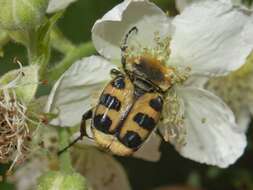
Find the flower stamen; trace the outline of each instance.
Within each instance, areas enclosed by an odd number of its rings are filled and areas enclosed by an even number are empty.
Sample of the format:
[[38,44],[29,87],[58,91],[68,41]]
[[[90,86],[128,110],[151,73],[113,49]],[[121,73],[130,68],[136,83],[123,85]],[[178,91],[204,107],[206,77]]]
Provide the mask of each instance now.
[[28,126],[25,115],[27,109],[22,103],[18,101],[14,90],[10,89],[9,90],[5,89],[1,89],[0,94],[0,163],[4,163],[8,162],[12,160],[13,162],[9,170],[11,170],[17,162],[21,161],[24,157],[24,154],[28,149],[26,145],[26,139],[30,132]]

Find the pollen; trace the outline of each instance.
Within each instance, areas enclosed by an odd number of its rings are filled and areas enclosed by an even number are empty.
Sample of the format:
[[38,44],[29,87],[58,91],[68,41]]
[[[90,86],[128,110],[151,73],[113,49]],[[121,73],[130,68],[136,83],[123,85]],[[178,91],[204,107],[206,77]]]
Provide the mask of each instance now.
[[190,68],[179,68],[175,66],[170,65],[169,62],[171,51],[170,47],[171,37],[162,37],[158,31],[154,33],[153,43],[148,46],[144,46],[144,45],[138,42],[138,40],[131,40],[125,52],[124,56],[126,59],[126,66],[128,70],[133,71],[137,68],[141,74],[141,72],[157,85],[162,89],[166,89],[170,88],[173,84],[181,84],[189,78]]
[[164,132],[164,139],[171,142],[175,144],[177,149],[179,149],[183,146],[185,145],[186,139],[185,141],[186,135],[186,129],[187,128],[183,127],[184,121],[184,106],[182,99],[180,99],[176,92],[177,91],[172,90],[167,93],[164,103],[163,112],[163,113],[161,121],[162,129]]
[[157,60],[157,62],[164,64],[166,63],[166,60],[168,60],[170,55],[170,43],[171,39],[168,37],[161,38],[159,32],[155,32],[154,35],[153,42],[155,43],[151,46],[153,47],[149,46],[145,47],[145,46],[136,40],[133,40],[131,41],[129,46],[126,51],[126,57],[133,60],[139,60],[143,55],[147,55],[152,58]]

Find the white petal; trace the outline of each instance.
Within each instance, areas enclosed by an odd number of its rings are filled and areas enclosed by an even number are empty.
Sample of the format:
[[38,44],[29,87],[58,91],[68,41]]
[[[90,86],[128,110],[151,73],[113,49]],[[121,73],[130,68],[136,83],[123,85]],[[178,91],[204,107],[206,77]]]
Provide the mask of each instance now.
[[19,167],[17,171],[16,170],[14,174],[11,179],[12,180],[14,180],[11,182],[15,182],[15,185],[18,190],[27,190],[36,189],[37,181],[40,176],[45,172],[49,170],[47,166],[49,165],[48,161],[45,159],[37,158],[37,157],[25,163],[20,167]]
[[176,0],[176,8],[181,12],[188,6],[193,2],[198,1],[196,0]]
[[252,50],[253,46],[243,35],[244,28],[249,20],[249,16],[238,10],[227,3],[223,3],[216,0],[207,0],[203,1],[197,2],[186,8],[181,15],[177,16],[173,22],[176,29],[172,37],[171,46],[171,63],[183,66],[190,66],[194,73],[205,74],[223,74],[238,68],[245,63],[246,58]]
[[253,102],[250,102],[248,108],[249,106],[249,111],[252,117],[253,115]]
[[187,87],[196,87],[203,88],[206,83],[209,79],[210,78],[202,75],[194,75],[192,76],[191,76],[185,81],[184,86]]
[[[229,4],[246,11],[250,13],[253,9],[253,4],[250,6],[246,6],[247,2],[245,3],[243,3],[243,0],[219,0],[220,2]],[[199,0],[176,0],[176,5],[177,9],[181,12],[188,6],[192,3],[194,2],[201,1]]]
[[104,153],[94,148],[88,147],[85,149],[77,149],[77,151],[73,151],[74,163],[74,166],[78,172],[85,176],[89,184],[93,190],[129,190],[131,189],[126,175],[123,168],[113,157],[106,153]]
[[48,5],[47,12],[47,13],[51,13],[56,12],[62,10],[66,8],[72,3],[78,0],[50,0]]
[[138,41],[143,45],[150,45],[153,41],[155,32],[160,31],[161,35],[169,33],[169,29],[170,23],[169,19],[161,9],[160,9],[154,4],[146,0],[126,0],[115,7],[111,10],[101,19],[97,21],[93,27],[92,32],[92,36],[93,42],[98,52],[109,59],[120,59],[121,54],[119,48],[123,39],[130,29],[135,26],[137,27],[139,31],[137,35],[135,36],[137,41]]
[[236,114],[236,121],[239,127],[242,132],[246,132],[249,127],[251,119],[251,112],[250,114],[249,110],[245,109],[241,109],[240,112],[241,113]]
[[92,102],[93,104],[95,99],[94,94],[101,91],[106,81],[110,79],[109,71],[114,67],[109,62],[101,57],[97,56],[92,56],[78,61],[71,66],[62,76],[55,84],[49,96],[48,102],[46,108],[46,112],[52,112],[58,114],[57,118],[53,120],[51,124],[55,125],[64,126],[71,126],[75,125],[79,123],[83,114],[92,107]]
[[249,43],[252,44],[253,44],[253,12],[249,20],[249,21],[244,29],[243,34],[244,38],[245,38],[244,40]]
[[183,156],[199,162],[218,166],[224,168],[235,162],[242,154],[246,145],[246,139],[245,135],[236,125],[234,116],[230,109],[224,104],[222,100],[209,92],[201,89],[193,88],[183,88],[179,90],[180,95],[183,97],[185,105],[185,126],[187,131],[186,138],[186,145],[182,147],[179,151]]
[[150,136],[139,150],[133,154],[134,157],[144,159],[142,160],[152,161],[154,162],[159,161],[159,160],[161,156],[161,152],[159,150],[161,142],[161,138],[160,137],[153,133]]

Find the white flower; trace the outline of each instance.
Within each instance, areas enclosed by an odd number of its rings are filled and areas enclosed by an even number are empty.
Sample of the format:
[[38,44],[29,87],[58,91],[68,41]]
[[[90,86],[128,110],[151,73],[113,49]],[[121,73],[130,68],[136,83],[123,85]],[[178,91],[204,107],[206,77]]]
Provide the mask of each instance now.
[[251,118],[253,114],[253,103],[252,105],[253,99],[253,53],[251,53],[245,65],[244,64],[241,68],[227,76],[212,78],[204,85],[205,88],[213,92],[223,99],[229,106],[234,112],[236,117],[236,121],[241,129],[241,130],[246,131],[248,128]]
[[[216,78],[211,78],[208,82],[205,78],[199,86],[204,87],[213,92],[223,99],[229,106],[232,109],[236,116],[236,120],[242,131],[246,131],[250,122],[253,111],[253,105],[251,104],[253,95],[252,93],[253,85],[252,87],[253,62],[252,60],[253,56],[252,52],[245,65],[234,72],[233,72],[227,76],[218,77]],[[252,38],[253,34],[253,5],[252,3],[239,0],[222,0],[223,3],[227,3],[233,6],[239,7],[242,10],[246,11],[250,15],[249,22],[245,27],[243,34],[247,42],[253,44]],[[198,0],[177,0],[176,4],[179,11],[183,11],[183,9],[191,4],[191,3],[198,2]]]
[[36,188],[37,180],[41,174],[42,175],[45,172],[49,170],[48,168],[48,164],[46,159],[37,158],[33,158],[33,159],[21,166],[14,174],[10,180],[11,182],[15,182],[16,186],[17,189],[22,190],[27,190],[34,189]]
[[249,23],[249,17],[244,13],[228,4],[217,1],[202,1],[186,8],[183,12],[172,20],[156,6],[147,0],[126,0],[115,7],[94,24],[92,31],[92,38],[97,51],[104,57],[94,56],[90,57],[76,63],[57,81],[51,93],[47,107],[47,111],[59,113],[53,124],[64,126],[72,126],[80,123],[81,115],[91,107],[94,91],[100,91],[109,79],[109,70],[114,66],[111,62],[120,62],[121,54],[120,46],[124,37],[132,27],[137,26],[138,34],[130,37],[131,56],[145,52],[157,57],[161,61],[166,62],[168,68],[172,68],[175,79],[170,90],[165,98],[164,119],[158,127],[166,139],[170,140],[175,146],[181,155],[196,161],[221,167],[226,167],[236,161],[242,154],[246,145],[245,135],[238,130],[233,113],[218,97],[203,89],[192,86],[200,83],[199,76],[223,75],[239,68],[245,61],[252,49],[251,37],[245,36]]
[[87,147],[82,149],[78,148],[74,149],[72,156],[74,157],[73,161],[74,163],[74,167],[76,171],[80,173],[86,177],[88,184],[91,188],[88,189],[99,190],[103,189],[104,190],[130,190],[131,188],[129,183],[128,178],[124,170],[124,169],[118,161],[110,155],[102,152],[94,148],[85,146]]
[[52,13],[62,10],[66,8],[72,3],[78,0],[49,0],[48,8],[47,9],[47,13]]
[[[220,0],[221,2],[230,4],[243,10],[249,11],[253,11],[253,3],[249,0],[250,1],[238,0]],[[191,3],[196,2],[201,0],[176,0],[176,6],[179,11],[182,12],[185,7],[190,5]]]
[[176,3],[176,8],[181,12],[182,12],[184,8],[188,6],[193,2],[199,1],[197,0],[177,0],[175,1]]
[[[119,190],[117,189],[126,190],[131,190],[130,185],[126,174],[123,168],[116,159],[115,160],[112,156],[95,149],[91,147],[87,147],[81,149],[77,148],[72,152],[73,162],[73,166],[76,170],[78,172],[84,176],[87,180],[89,188],[87,189],[98,190]],[[14,174],[14,176],[11,176],[10,181],[15,183],[18,190],[27,190],[36,189],[36,185],[40,176],[44,173],[49,171],[51,166],[55,164],[55,160],[51,160],[47,157],[41,155],[39,156],[34,156],[31,160],[20,167]]]

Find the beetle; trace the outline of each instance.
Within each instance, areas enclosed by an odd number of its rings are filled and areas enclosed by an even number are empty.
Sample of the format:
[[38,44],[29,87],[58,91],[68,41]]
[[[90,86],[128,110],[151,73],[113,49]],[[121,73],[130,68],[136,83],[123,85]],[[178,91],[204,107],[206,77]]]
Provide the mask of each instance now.
[[127,56],[128,46],[128,38],[131,33],[138,32],[138,28],[133,26],[125,36],[123,43],[121,47],[122,56],[121,60],[123,71],[112,69],[111,72],[113,78],[104,88],[95,107],[87,111],[82,117],[80,129],[80,136],[71,143],[65,148],[58,153],[61,153],[71,146],[86,135],[86,121],[90,119],[91,121],[91,129],[95,142],[101,147],[110,151],[114,154],[122,156],[129,156],[139,149],[144,142],[155,129],[161,117],[164,103],[164,96],[169,88],[171,87],[173,70],[165,66],[165,63],[153,56],[147,53],[144,54],[135,58]]

